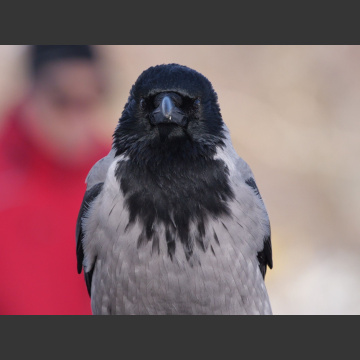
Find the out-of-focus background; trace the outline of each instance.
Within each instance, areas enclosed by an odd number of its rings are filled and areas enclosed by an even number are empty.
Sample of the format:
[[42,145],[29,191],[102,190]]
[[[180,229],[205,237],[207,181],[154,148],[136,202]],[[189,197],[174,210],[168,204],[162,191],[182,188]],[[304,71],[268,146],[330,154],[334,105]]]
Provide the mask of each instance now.
[[[140,73],[152,65],[175,62],[191,67],[205,75],[212,83],[218,95],[223,118],[229,128],[236,151],[250,164],[268,210],[271,222],[274,269],[267,272],[266,282],[274,314],[360,314],[360,169],[358,161],[360,157],[360,46],[97,46],[108,89],[105,102],[106,115],[98,127],[104,141],[110,143],[113,131],[127,99],[130,88]],[[21,99],[28,84],[26,60],[27,46],[0,46],[0,113]],[[4,123],[4,117],[0,117],[0,133]]]

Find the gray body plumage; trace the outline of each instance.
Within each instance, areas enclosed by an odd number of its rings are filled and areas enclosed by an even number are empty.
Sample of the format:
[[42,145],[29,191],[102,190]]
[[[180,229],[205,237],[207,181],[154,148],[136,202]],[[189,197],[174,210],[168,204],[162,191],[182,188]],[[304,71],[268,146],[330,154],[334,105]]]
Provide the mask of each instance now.
[[[85,273],[93,270],[91,286],[91,305],[94,314],[271,314],[271,308],[263,276],[259,267],[258,253],[264,249],[264,239],[270,237],[270,228],[269,219],[262,199],[246,181],[254,177],[248,165],[236,153],[231,143],[229,132],[224,124],[225,146],[217,147],[214,159],[223,160],[229,171],[229,183],[235,197],[228,202],[230,216],[210,217],[205,226],[204,249],[196,246],[190,259],[186,258],[184,251],[176,251],[173,257],[168,256],[167,244],[165,238],[165,226],[160,221],[154,223],[153,227],[159,239],[159,249],[155,250],[151,241],[140,247],[137,246],[137,241],[144,228],[139,220],[129,226],[129,212],[115,172],[119,162],[133,161],[124,155],[116,156],[114,149],[106,157],[94,165],[87,178],[87,191],[100,182],[104,186],[81,218],[83,233],[82,245],[84,254],[83,264]],[[189,231],[195,237],[198,230],[194,223],[190,223]]]

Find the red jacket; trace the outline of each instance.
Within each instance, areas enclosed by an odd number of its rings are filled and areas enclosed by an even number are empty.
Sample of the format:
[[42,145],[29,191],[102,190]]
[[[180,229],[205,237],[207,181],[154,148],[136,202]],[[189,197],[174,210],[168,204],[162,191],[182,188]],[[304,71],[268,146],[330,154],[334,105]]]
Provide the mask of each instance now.
[[90,300],[82,274],[77,274],[76,263],[75,228],[78,213],[85,190],[85,178],[92,165],[99,159],[107,154],[110,148],[99,145],[98,155],[90,159],[87,164],[80,168],[67,168],[58,164],[37,147],[18,124],[19,111],[15,110],[6,121],[6,125],[0,135],[0,314],[91,314]]

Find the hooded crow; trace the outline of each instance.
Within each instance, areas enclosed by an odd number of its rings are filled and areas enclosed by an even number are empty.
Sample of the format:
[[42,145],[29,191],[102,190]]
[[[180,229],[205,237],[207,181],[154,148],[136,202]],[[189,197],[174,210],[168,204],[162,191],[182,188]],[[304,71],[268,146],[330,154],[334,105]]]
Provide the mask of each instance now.
[[79,274],[84,269],[85,279],[94,314],[272,314],[271,307],[264,281],[267,266],[272,267],[272,257],[269,218],[252,173],[246,162],[237,155],[232,145],[228,130],[222,119],[216,93],[208,79],[197,71],[178,64],[152,66],[143,72],[132,87],[129,97],[113,136],[113,146],[109,154],[94,165],[86,178],[87,188],[78,217],[76,231],[76,248]]

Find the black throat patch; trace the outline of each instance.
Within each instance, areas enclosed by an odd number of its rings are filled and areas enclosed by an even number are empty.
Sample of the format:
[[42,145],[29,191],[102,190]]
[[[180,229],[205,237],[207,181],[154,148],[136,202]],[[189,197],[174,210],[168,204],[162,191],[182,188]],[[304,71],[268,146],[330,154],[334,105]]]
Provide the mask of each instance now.
[[228,181],[229,172],[227,167],[223,161],[199,157],[197,161],[184,161],[168,162],[154,166],[142,165],[131,160],[119,162],[115,174],[125,198],[125,204],[129,211],[129,227],[137,221],[143,226],[143,230],[138,239],[138,248],[152,240],[152,251],[159,252],[159,241],[163,241],[157,232],[158,225],[163,225],[165,229],[165,236],[169,257],[173,257],[178,241],[182,244],[188,261],[194,250],[196,244],[205,252],[206,248],[204,241],[206,230],[206,224],[210,218],[231,214],[227,204],[234,196]]

